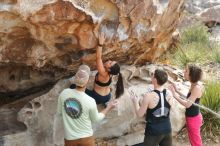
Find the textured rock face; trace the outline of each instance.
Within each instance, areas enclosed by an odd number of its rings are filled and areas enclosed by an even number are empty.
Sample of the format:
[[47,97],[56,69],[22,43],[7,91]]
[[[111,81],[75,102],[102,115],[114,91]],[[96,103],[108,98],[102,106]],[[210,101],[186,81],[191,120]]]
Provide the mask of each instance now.
[[[0,2],[0,65],[2,70],[0,79],[1,83],[0,89],[0,93],[5,96],[14,96],[24,92],[30,91],[30,89],[56,82],[57,80],[74,72],[83,61],[94,68],[95,51],[98,41],[97,35],[101,32],[106,33],[108,37],[103,52],[103,56],[104,60],[111,59],[116,60],[124,64],[141,63],[148,61],[153,61],[166,51],[173,42],[172,35],[175,30],[180,18],[183,7],[183,0],[126,0],[124,1],[116,0],[40,0],[36,1],[32,0],[5,0]],[[82,61],[81,57],[85,58]]]
[[214,6],[212,7],[207,9],[203,12],[202,12],[200,16],[201,16],[204,22],[207,22],[220,23],[220,4],[216,6]]
[[[150,65],[138,68],[129,66],[125,66],[122,72],[124,76],[124,80],[126,88],[125,93],[120,99],[118,108],[111,112],[102,122],[94,124],[93,127],[97,145],[105,145],[120,146],[131,145],[143,142],[145,125],[144,119],[137,119],[135,116],[133,106],[131,100],[127,91],[132,89],[139,97],[153,89],[152,88],[150,76],[150,71],[159,66]],[[63,130],[62,123],[59,118],[55,115],[56,111],[57,101],[59,93],[65,88],[69,87],[70,83],[69,79],[58,81],[58,83],[48,93],[37,98],[31,101],[19,112],[18,116],[18,120],[22,122],[27,126],[27,131],[13,135],[10,135],[3,137],[4,142],[3,146],[10,146],[14,145],[21,146],[63,146]],[[173,135],[176,135],[178,131],[182,128],[185,123],[184,116],[184,109],[176,100],[171,110],[171,122],[173,131]],[[164,67],[165,70],[167,70],[172,80],[179,80],[180,85],[184,86],[183,90],[187,88],[181,81],[178,75],[179,71],[169,67]],[[95,72],[94,71],[91,77],[91,81],[89,86],[93,84]],[[114,87],[115,81],[113,78],[112,89],[114,93]]]
[[185,3],[186,9],[186,11],[189,12],[186,16],[185,14],[183,18],[182,16],[182,21],[179,26],[180,29],[185,27],[186,26],[192,25],[196,23],[200,23],[203,22],[208,28],[209,26],[209,31],[212,34],[210,38],[211,40],[219,42],[220,40],[219,30],[220,26],[219,27],[220,21],[220,0],[186,0],[186,5]]
[[199,13],[205,10],[205,9],[210,8],[215,6],[220,5],[220,0],[186,0],[186,10],[191,13]]
[[196,15],[200,17],[197,18],[207,23],[220,23],[219,17],[220,5],[220,0],[186,0],[186,10],[191,13]]

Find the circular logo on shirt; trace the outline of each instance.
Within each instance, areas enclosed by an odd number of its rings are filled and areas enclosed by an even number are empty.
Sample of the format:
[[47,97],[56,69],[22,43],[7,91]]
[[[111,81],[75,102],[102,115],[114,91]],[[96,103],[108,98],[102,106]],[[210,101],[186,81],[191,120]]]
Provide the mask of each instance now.
[[82,113],[82,108],[81,104],[77,99],[73,98],[68,98],[70,99],[66,99],[66,101],[64,103],[64,108],[68,116],[69,116],[73,119],[76,119],[80,117]]

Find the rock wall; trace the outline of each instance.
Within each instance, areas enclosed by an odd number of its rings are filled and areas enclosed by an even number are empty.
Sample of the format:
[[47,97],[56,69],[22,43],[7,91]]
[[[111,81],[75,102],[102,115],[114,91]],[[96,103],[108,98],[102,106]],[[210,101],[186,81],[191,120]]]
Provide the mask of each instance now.
[[[144,137],[145,122],[144,119],[137,119],[134,113],[132,102],[128,93],[128,90],[133,90],[140,98],[144,94],[152,89],[152,85],[150,85],[150,72],[156,68],[162,66],[149,65],[138,68],[130,66],[125,66],[122,72],[124,76],[125,87],[126,87],[125,93],[120,99],[118,108],[114,110],[102,121],[93,125],[94,133],[96,140],[96,145],[102,146],[109,145],[116,146],[114,145],[120,146],[133,145],[142,142]],[[68,88],[71,83],[70,79],[64,79],[66,80],[61,80],[47,93],[31,101],[19,112],[18,116],[18,120],[22,122],[27,126],[27,130],[21,133],[13,134],[3,137],[4,142],[3,146],[15,146],[13,145],[22,146],[63,146],[63,131],[62,122],[56,115],[56,111],[57,101],[59,94],[64,88]],[[173,131],[173,135],[176,135],[178,131],[182,128],[185,122],[184,108],[178,102],[174,100],[174,105],[171,110],[171,122]],[[184,90],[189,88],[182,82],[180,75],[181,75],[180,71],[167,66],[163,68],[169,73],[170,78],[180,83]],[[94,80],[95,72],[93,72],[90,80],[89,87],[91,87]],[[113,79],[112,89],[114,93],[115,78]],[[99,108],[102,109],[101,105]]]
[[210,39],[219,43],[220,41],[220,34],[219,36],[220,28],[220,0],[186,0],[186,5],[185,3],[186,9],[186,15],[183,15],[182,20],[183,21],[181,25],[180,24],[180,29],[185,27],[188,26],[192,25],[196,23],[203,23],[209,28],[209,32],[211,33]]
[[[23,146],[43,146],[62,145],[62,128],[55,125],[61,125],[54,116],[56,109],[56,104],[59,93],[62,89],[69,86],[69,80],[62,79],[74,74],[80,64],[88,64],[93,70],[95,67],[95,53],[98,42],[98,34],[102,32],[108,36],[104,46],[103,53],[103,61],[110,59],[115,60],[125,65],[143,64],[147,61],[153,62],[171,46],[175,42],[173,38],[183,10],[184,0],[78,0],[1,0],[0,5],[0,105],[13,101],[36,92],[42,92],[49,87],[52,88],[49,92],[33,100],[25,99],[25,103],[29,101],[19,113],[18,119],[26,125],[27,131],[6,135],[0,138],[0,145],[10,146],[14,145]],[[97,137],[97,144],[106,143],[103,139],[114,145],[122,145],[138,143],[142,140],[143,136],[143,120],[135,120],[131,106],[126,97],[121,98],[121,105],[118,110],[111,113],[109,119],[98,125],[94,125],[95,133]],[[127,89],[138,82],[132,78],[138,71],[128,71],[129,77],[127,84]],[[140,84],[140,89],[143,89],[140,93],[144,93],[144,86]],[[111,130],[112,126],[119,128]],[[106,135],[103,128],[107,130]],[[127,117],[123,114],[130,114]],[[130,137],[135,138],[129,141]],[[7,122],[7,118],[3,119]]]
[[173,42],[173,34],[180,19],[183,9],[183,4],[184,0],[108,0],[16,0],[4,0],[0,2],[0,78],[1,85],[0,88],[0,95],[3,97],[23,96],[22,93],[31,93],[33,88],[38,88],[49,84],[53,84],[62,78],[74,73],[79,65],[83,63],[88,63],[93,69],[95,65],[95,51],[98,41],[98,34],[102,32],[106,33],[108,37],[103,52],[103,56],[104,60],[113,59],[125,64],[140,64],[146,61],[153,61],[166,51]]

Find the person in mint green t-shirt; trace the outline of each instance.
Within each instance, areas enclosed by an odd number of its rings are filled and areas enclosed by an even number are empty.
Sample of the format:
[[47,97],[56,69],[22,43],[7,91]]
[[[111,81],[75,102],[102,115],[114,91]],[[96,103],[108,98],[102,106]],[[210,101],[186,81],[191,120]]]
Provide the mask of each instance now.
[[75,146],[79,145],[92,146],[94,145],[93,131],[92,126],[92,122],[96,122],[101,121],[110,110],[114,108],[117,104],[117,100],[114,100],[110,101],[106,108],[103,111],[99,112],[98,111],[96,103],[94,99],[86,94],[85,92],[86,86],[88,82],[89,79],[90,69],[89,67],[85,65],[81,65],[75,75],[74,81],[76,85],[76,89],[64,89],[60,94],[58,101],[57,111],[60,116],[61,114],[62,120],[63,118],[64,130],[65,146]]

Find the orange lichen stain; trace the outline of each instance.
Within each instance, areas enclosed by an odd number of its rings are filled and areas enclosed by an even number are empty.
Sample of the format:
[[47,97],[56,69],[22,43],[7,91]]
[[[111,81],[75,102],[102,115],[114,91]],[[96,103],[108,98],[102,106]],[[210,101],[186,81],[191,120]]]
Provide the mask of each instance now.
[[92,0],[90,4],[90,8],[97,17],[103,17],[103,20],[116,21],[118,21],[119,15],[118,9],[117,6],[108,0]]
[[93,25],[90,23],[84,23],[80,25],[80,28],[79,26],[76,32],[78,39],[79,37],[79,42],[82,48],[88,48],[86,49],[93,48],[97,45],[97,40],[93,32]]
[[39,11],[30,18],[31,21],[36,23],[51,24],[57,23],[59,21],[65,21],[80,22],[84,21],[86,18],[86,17],[85,13],[82,12],[73,6],[71,2],[58,1],[58,2],[52,4],[46,5]]

